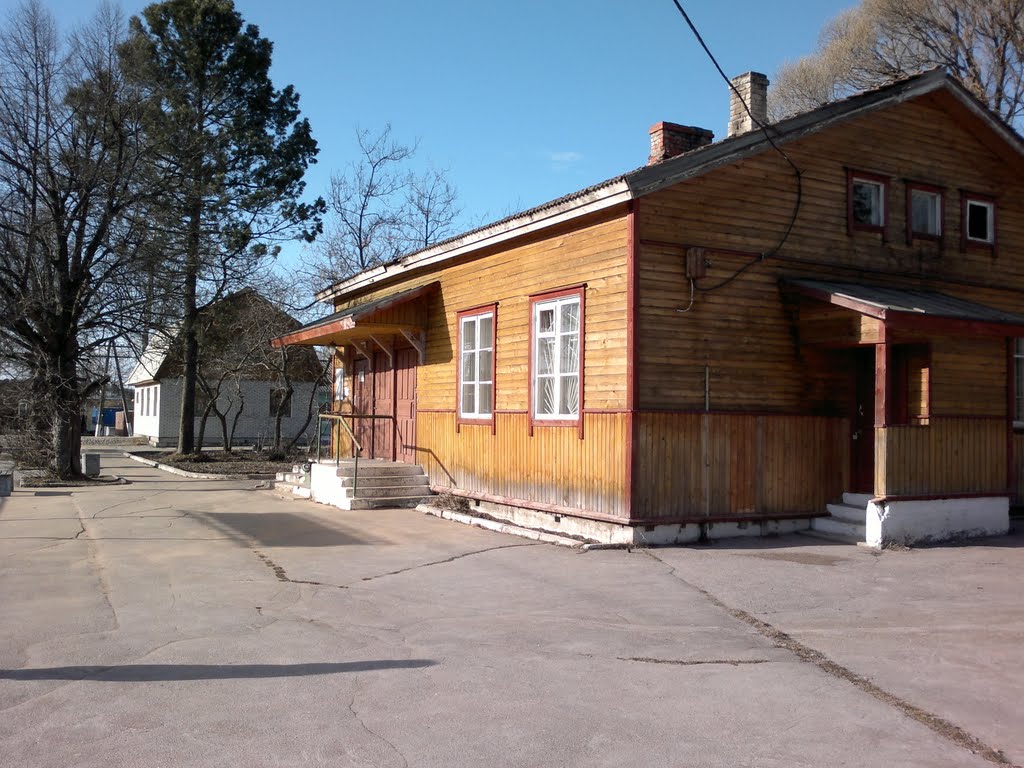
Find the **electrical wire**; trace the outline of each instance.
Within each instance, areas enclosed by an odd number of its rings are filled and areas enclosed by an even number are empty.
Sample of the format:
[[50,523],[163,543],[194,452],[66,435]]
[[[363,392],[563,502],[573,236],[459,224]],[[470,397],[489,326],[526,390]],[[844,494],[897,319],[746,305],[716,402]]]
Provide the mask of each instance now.
[[691,278],[688,281],[690,285],[690,298],[689,303],[686,308],[677,308],[675,312],[681,313],[685,313],[690,311],[693,307],[695,300],[695,280]]
[[695,25],[679,1],[672,1],[719,74],[742,105],[752,123],[760,129],[771,148],[779,154],[793,170],[796,183],[796,197],[792,215],[780,241],[772,248],[760,254],[752,260],[738,269],[731,275],[710,286],[695,286],[700,292],[709,292],[726,286],[755,265],[777,254],[786,243],[794,227],[802,205],[803,192],[801,171],[791,158],[778,146],[770,134],[767,125],[754,117],[748,104],[722,68],[706,43]]

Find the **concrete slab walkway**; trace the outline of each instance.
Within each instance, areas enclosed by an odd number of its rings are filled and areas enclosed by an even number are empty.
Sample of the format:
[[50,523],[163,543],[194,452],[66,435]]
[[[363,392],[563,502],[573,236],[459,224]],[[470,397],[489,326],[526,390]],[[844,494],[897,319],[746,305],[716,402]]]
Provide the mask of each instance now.
[[[1024,549],[985,547],[874,554],[797,539],[778,540],[774,548],[578,552],[450,523],[410,510],[343,511],[254,489],[254,481],[189,481],[105,453],[103,469],[129,477],[129,486],[16,491],[0,503],[0,763],[21,766],[646,766],[981,766],[1024,759],[1018,705],[1022,692],[1012,657],[1021,646],[1020,586]],[[770,632],[774,627],[871,679],[880,689],[944,719],[975,741],[968,744],[808,658]]]

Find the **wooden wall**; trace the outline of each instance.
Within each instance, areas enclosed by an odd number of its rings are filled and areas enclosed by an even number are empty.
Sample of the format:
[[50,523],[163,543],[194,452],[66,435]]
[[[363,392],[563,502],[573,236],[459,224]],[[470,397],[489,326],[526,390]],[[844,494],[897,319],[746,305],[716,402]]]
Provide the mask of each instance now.
[[[626,514],[625,478],[627,474],[626,353],[627,228],[625,207],[576,222],[578,229],[560,228],[504,249],[492,249],[433,271],[389,284],[336,307],[340,309],[438,280],[439,288],[426,296],[426,361],[417,370],[416,455],[435,485],[577,509],[618,518]],[[583,440],[577,427],[535,425],[532,437],[527,416],[529,392],[530,295],[585,283],[584,396]],[[497,303],[495,360],[496,424],[456,426],[457,390],[457,312]],[[397,307],[372,318],[375,323],[403,322],[413,318],[401,315],[409,310]]]
[[578,509],[607,516],[624,517],[626,513],[627,444],[628,416],[624,413],[584,414],[584,439],[580,439],[576,429],[538,427],[530,437],[526,412],[498,413],[493,435],[490,426],[464,425],[456,432],[454,411],[421,412],[417,422],[417,458],[427,472],[433,485]]
[[1024,433],[1014,431],[1011,441],[1013,460],[1010,465],[1012,474],[1010,479],[1011,501],[1014,505],[1024,506]]
[[849,472],[850,429],[848,419],[806,416],[643,412],[637,415],[634,517],[651,518],[682,516],[769,516],[779,513],[823,512],[826,504],[845,491]]
[[[438,280],[440,287],[427,296],[427,363],[418,369],[419,409],[456,409],[457,400],[457,362],[453,354],[457,336],[457,311],[497,302],[495,385],[498,411],[526,410],[528,406],[529,295],[586,282],[585,303],[586,318],[584,408],[593,410],[624,409],[626,386],[626,261],[627,239],[625,208],[620,208],[576,223],[577,231],[562,227],[506,250],[494,249],[430,272],[412,276],[335,306],[338,310]],[[373,321],[390,322],[401,318],[383,314]]]
[[[795,335],[793,309],[784,304],[778,280],[795,277],[928,288],[1013,311],[1024,308],[1024,260],[1010,255],[1024,251],[1024,182],[1018,170],[992,151],[963,115],[958,122],[926,100],[902,104],[880,114],[864,116],[786,145],[785,150],[802,171],[803,194],[798,219],[779,253],[760,262],[756,255],[775,250],[790,223],[797,194],[793,173],[779,155],[769,150],[639,200],[639,241],[638,392],[640,408],[685,410],[703,407],[703,365],[712,366],[711,409],[749,409],[811,413],[828,411],[818,380],[823,372],[809,362]],[[886,236],[870,232],[847,233],[847,168],[888,175],[890,223]],[[916,240],[907,245],[905,231],[907,179],[945,188],[944,241]],[[998,248],[960,247],[960,189],[996,197]],[[685,273],[686,247],[704,247],[708,270],[693,297]],[[944,387],[955,399],[979,400],[983,395],[968,385],[961,394]],[[965,404],[953,402],[941,406],[959,414]]]
[[1005,495],[1007,487],[1007,427],[1004,419],[951,418],[933,417],[927,426],[893,426],[875,430],[875,494],[881,496],[959,494],[982,494]]

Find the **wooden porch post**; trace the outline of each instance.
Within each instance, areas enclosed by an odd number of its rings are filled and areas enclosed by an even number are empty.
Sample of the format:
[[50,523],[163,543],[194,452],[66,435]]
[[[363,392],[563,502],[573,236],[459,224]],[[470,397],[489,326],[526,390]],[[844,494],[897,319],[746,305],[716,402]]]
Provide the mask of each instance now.
[[885,339],[885,325],[881,329],[882,333],[881,342],[875,346],[874,441],[875,450],[874,469],[874,495],[883,497],[887,492],[887,428],[891,415],[892,396],[890,390],[890,377],[892,347]]
[[874,400],[875,410],[875,428],[883,428],[889,425],[891,411],[891,396],[889,382],[889,373],[891,366],[891,345],[883,341],[875,346],[875,396]]

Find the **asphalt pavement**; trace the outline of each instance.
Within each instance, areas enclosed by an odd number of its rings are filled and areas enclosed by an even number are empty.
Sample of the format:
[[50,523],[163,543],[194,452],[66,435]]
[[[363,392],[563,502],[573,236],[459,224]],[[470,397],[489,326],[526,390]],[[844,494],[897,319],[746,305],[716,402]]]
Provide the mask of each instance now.
[[102,470],[126,476],[129,485],[59,489],[18,489],[0,502],[0,767],[381,766],[983,766],[1024,763],[1024,677],[1018,655],[1024,644],[1024,534],[955,547],[877,553],[797,536],[703,547],[581,552],[444,521],[412,510],[343,511],[256,488],[255,481],[202,481],[169,475],[105,451]]

